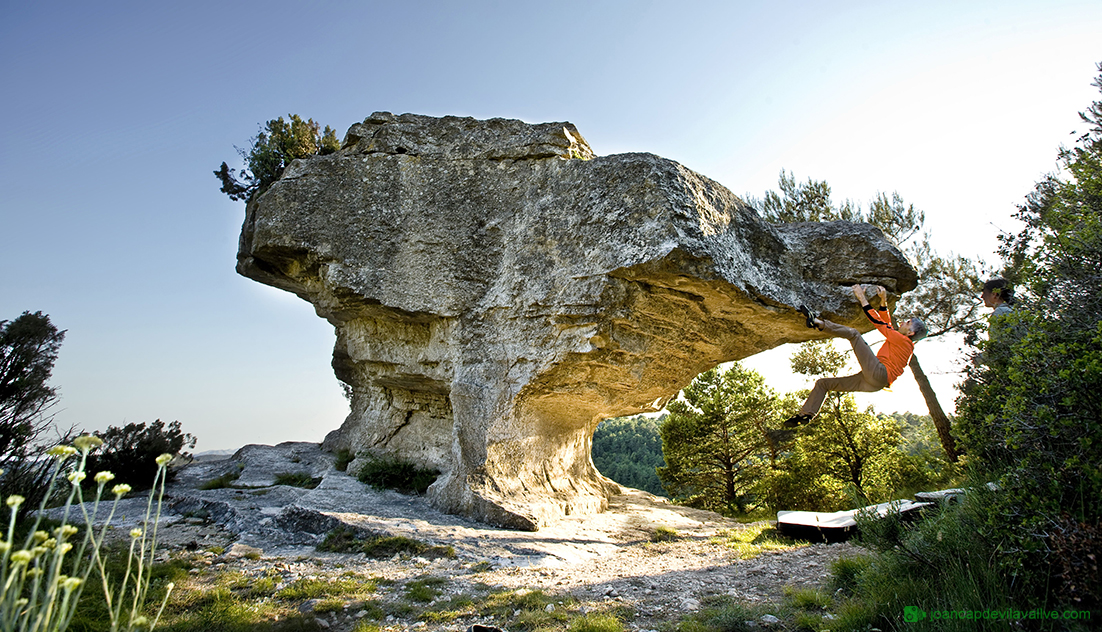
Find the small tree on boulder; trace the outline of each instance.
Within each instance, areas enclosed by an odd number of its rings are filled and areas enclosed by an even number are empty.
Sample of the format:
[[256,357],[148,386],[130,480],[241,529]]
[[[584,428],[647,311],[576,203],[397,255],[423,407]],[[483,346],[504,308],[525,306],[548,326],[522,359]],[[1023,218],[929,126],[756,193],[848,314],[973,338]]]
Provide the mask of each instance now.
[[314,119],[303,120],[297,115],[289,115],[289,122],[282,117],[268,121],[253,139],[252,147],[248,150],[236,148],[246,166],[236,173],[224,162],[214,173],[222,183],[221,191],[236,201],[247,201],[265,190],[280,177],[287,166],[295,159],[332,153],[340,148],[335,131],[327,125],[322,133]]

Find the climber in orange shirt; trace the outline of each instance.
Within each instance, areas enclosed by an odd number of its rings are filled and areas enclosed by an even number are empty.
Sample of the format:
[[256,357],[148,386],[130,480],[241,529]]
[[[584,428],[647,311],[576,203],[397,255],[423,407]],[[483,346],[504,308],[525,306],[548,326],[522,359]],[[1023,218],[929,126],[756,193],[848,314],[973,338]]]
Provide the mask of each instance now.
[[[836,336],[849,339],[862,371],[850,376],[819,379],[797,415],[784,422],[784,428],[792,428],[809,423],[819,411],[828,392],[874,392],[889,386],[902,374],[912,355],[915,342],[926,336],[927,328],[919,318],[912,318],[893,328],[890,314],[887,308],[886,291],[882,286],[877,286],[880,303],[880,309],[874,309],[868,302],[862,285],[854,285],[852,289],[870,321],[886,338],[879,352],[875,354],[857,330],[818,317],[805,307],[799,308],[806,318],[807,326],[826,331]],[[780,431],[779,438],[787,438],[792,432]]]

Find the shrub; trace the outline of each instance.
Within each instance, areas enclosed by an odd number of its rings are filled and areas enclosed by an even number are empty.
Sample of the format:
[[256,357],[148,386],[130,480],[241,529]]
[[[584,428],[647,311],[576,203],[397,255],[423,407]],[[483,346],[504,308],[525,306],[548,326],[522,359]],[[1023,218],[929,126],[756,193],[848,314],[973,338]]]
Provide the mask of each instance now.
[[660,525],[655,527],[651,535],[650,540],[653,542],[660,542],[673,541],[677,539],[679,535],[676,529],[664,525]]
[[[900,629],[906,607],[918,608],[924,611],[947,610],[1004,610],[1016,605],[1012,597],[1010,578],[1003,574],[994,553],[996,546],[980,529],[991,507],[991,496],[973,488],[960,504],[943,506],[919,522],[909,523],[894,517],[878,519],[858,514],[858,524],[863,545],[878,552],[866,560],[843,560],[833,566],[835,586],[852,595],[839,610],[839,615],[855,627],[870,625],[884,629]],[[947,621],[943,629],[955,629]],[[974,621],[960,622],[974,625]]]
[[440,474],[438,470],[422,468],[410,462],[390,456],[384,457],[368,457],[367,461],[357,475],[358,480],[376,489],[391,489],[404,493],[414,493],[423,495]]
[[419,555],[429,558],[455,558],[455,549],[450,546],[436,546],[401,536],[389,536],[373,534],[367,534],[363,531],[344,526],[339,526],[328,533],[322,543],[316,547],[320,551],[346,553],[362,553],[370,557],[382,559],[392,557],[397,554]]
[[[182,432],[180,422],[175,420],[166,426],[162,421],[157,420],[147,425],[143,423],[131,423],[121,427],[108,427],[105,431],[93,433],[103,442],[101,447],[88,456],[87,469],[92,472],[107,470],[112,472],[122,481],[129,483],[137,489],[148,489],[147,481],[151,481],[158,470],[157,458],[161,455],[190,456],[182,450],[193,448],[196,442],[196,437]],[[172,470],[166,468],[165,472],[170,481],[174,474]]]
[[355,458],[354,452],[348,449],[341,449],[336,454],[336,458],[334,466],[338,471],[345,472],[348,466]]

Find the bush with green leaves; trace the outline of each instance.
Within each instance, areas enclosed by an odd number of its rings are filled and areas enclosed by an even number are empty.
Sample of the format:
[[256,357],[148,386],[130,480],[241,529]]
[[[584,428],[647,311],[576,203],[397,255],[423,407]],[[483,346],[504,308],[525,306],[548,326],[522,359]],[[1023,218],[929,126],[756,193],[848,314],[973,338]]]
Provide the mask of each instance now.
[[[1015,600],[1012,577],[1003,574],[996,559],[996,545],[982,527],[988,518],[993,494],[984,487],[971,487],[962,503],[945,505],[928,512],[920,521],[908,521],[897,515],[881,518],[857,514],[862,546],[876,553],[856,560],[836,562],[832,567],[834,584],[846,598],[837,610],[845,629],[907,629],[903,619],[906,606],[928,611],[1005,611],[1011,608],[1023,610],[1021,603]],[[937,622],[938,630],[976,630],[976,621],[950,621]]]
[[357,474],[358,480],[377,489],[392,489],[402,493],[423,495],[440,474],[439,470],[424,468],[413,463],[390,455],[384,456],[367,456],[363,465]]
[[[183,450],[193,448],[197,437],[182,432],[180,421],[174,421],[166,425],[160,419],[150,423],[129,423],[122,427],[109,426],[105,431],[93,433],[102,441],[102,445],[87,457],[89,471],[111,471],[122,480],[142,482],[133,484],[137,490],[147,488],[145,481],[151,481],[159,468],[157,460],[161,455],[190,456]],[[170,469],[165,472],[171,481],[174,472]]]

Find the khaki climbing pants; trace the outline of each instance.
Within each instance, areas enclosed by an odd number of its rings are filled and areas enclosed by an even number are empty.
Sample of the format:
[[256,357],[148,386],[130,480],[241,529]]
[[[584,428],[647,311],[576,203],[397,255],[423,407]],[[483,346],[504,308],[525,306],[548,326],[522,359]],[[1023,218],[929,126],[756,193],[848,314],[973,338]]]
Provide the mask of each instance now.
[[800,411],[801,415],[813,416],[818,413],[825,399],[827,392],[873,392],[881,390],[889,385],[886,369],[857,330],[822,319],[824,330],[836,336],[848,339],[852,346],[857,360],[861,368],[860,372],[850,376],[818,379]]

